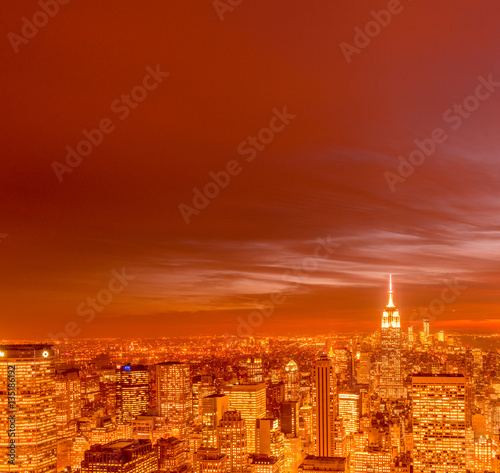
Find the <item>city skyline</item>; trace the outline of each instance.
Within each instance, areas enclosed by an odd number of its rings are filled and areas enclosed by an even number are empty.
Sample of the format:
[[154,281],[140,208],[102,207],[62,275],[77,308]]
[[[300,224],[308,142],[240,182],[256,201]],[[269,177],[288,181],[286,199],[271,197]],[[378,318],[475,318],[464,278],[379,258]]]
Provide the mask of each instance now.
[[[498,175],[500,79],[498,21],[500,6],[488,1],[447,4],[428,1],[390,0],[310,4],[299,0],[211,1],[202,5],[157,3],[126,4],[112,0],[103,5],[61,0],[4,2],[0,7],[3,111],[0,123],[4,159],[0,182],[0,299],[2,303],[2,338],[44,340],[64,331],[72,338],[237,334],[240,323],[258,308],[274,312],[254,330],[254,335],[309,334],[376,330],[387,276],[391,271],[397,288],[402,327],[421,324],[427,307],[434,330],[493,332],[499,331]],[[276,293],[272,309],[265,304]]]

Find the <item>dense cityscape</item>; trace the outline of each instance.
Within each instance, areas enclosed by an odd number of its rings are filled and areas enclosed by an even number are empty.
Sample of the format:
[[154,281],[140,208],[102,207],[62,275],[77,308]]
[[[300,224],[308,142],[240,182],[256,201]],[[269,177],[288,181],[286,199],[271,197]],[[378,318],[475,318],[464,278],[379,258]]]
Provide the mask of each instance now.
[[327,334],[315,337],[249,337],[227,336],[121,340],[115,339],[65,340],[44,344],[18,341],[3,344],[0,349],[0,472],[37,473],[74,472],[186,473],[190,472],[295,473],[304,471],[365,473],[500,472],[498,453],[500,425],[500,352],[495,348],[500,336],[434,331],[428,317],[402,329],[397,301],[390,282],[387,306],[379,312],[380,329],[373,333]]

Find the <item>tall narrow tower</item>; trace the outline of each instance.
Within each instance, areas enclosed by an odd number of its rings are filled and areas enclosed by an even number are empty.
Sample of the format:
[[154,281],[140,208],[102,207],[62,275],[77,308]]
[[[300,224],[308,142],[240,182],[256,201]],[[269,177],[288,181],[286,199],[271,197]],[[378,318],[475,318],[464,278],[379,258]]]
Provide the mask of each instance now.
[[315,456],[328,457],[335,456],[336,439],[335,438],[335,421],[337,417],[338,410],[337,401],[337,380],[332,362],[328,357],[324,356],[314,362],[312,394],[313,406],[313,441],[315,445]]
[[383,312],[382,318],[381,335],[381,372],[379,392],[382,397],[392,399],[403,396],[403,391],[401,375],[401,345],[400,322],[399,312],[393,301],[392,280],[391,274],[389,284],[389,301]]

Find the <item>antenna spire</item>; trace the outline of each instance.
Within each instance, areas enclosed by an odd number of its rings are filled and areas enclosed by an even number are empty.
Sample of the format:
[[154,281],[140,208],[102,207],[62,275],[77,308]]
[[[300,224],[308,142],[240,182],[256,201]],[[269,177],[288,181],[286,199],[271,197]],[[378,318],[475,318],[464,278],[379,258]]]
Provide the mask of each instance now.
[[386,307],[390,308],[394,308],[395,306],[392,297],[393,292],[392,289],[392,273],[390,273],[389,286],[389,301]]

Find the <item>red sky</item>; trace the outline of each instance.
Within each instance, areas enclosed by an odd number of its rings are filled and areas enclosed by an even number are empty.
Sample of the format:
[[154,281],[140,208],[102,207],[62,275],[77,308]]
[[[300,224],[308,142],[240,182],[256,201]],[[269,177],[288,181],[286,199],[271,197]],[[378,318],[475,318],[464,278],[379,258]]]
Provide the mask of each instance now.
[[[38,2],[21,0],[0,4],[1,116],[0,233],[8,236],[0,240],[1,338],[41,338],[62,331],[71,320],[78,324],[78,336],[165,336],[195,333],[236,333],[240,322],[274,291],[288,295],[254,333],[313,333],[377,329],[386,297],[388,272],[393,272],[396,305],[400,307],[404,327],[422,322],[413,312],[439,299],[448,279],[466,287],[432,319],[433,329],[498,329],[500,204],[498,193],[500,137],[500,88],[480,89],[478,107],[455,130],[442,114],[477,91],[479,76],[499,82],[500,5],[487,0],[402,0],[390,23],[346,61],[339,44],[353,44],[354,27],[363,28],[388,1],[352,1],[244,0],[220,19],[211,1],[189,1],[71,0],[31,38],[17,43],[26,17],[31,20],[40,9]],[[407,157],[415,147],[414,140],[428,138],[434,128],[442,128],[448,139],[391,192],[384,173],[398,173],[398,155]],[[234,159],[242,171],[186,225],[178,205],[192,205],[193,188],[202,189],[211,179],[208,173],[222,170]],[[52,162],[65,163],[66,146],[75,146],[106,117],[115,129],[59,183]],[[77,307],[107,287],[114,269],[135,277],[89,324],[77,312]],[[113,102],[143,83],[146,67],[171,73],[123,120],[110,108]],[[239,144],[269,125],[275,108],[295,116],[250,163],[238,150]],[[298,286],[283,280],[283,274],[305,262],[316,266]],[[313,261],[317,238],[330,238],[338,247]]]

